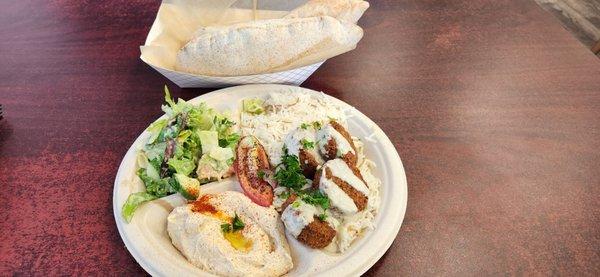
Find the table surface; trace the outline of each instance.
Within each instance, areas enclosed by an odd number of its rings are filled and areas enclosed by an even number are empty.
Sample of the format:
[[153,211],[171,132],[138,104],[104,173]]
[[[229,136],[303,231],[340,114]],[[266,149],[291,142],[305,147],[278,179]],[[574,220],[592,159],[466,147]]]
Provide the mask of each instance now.
[[[356,50],[329,60],[302,86],[323,91],[353,105],[375,121],[389,136],[403,159],[408,181],[408,205],[404,223],[392,247],[366,275],[492,275],[521,274],[600,275],[600,61],[532,1],[502,0],[493,1],[375,0],[360,22],[366,33]],[[0,123],[0,275],[15,273],[135,275],[145,273],[129,254],[117,232],[112,209],[113,182],[119,163],[136,136],[161,113],[162,85],[168,84],[176,96],[188,99],[210,90],[202,89],[180,89],[139,60],[139,46],[144,41],[160,2],[156,1],[78,1],[58,0],[45,2],[13,1],[5,3],[0,11],[0,98],[5,117]]]

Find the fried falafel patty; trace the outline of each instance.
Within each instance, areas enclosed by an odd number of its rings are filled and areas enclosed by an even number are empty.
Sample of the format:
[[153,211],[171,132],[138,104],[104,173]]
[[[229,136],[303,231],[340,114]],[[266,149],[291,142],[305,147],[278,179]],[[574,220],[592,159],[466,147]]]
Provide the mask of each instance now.
[[320,249],[324,248],[330,244],[333,240],[336,234],[336,230],[331,227],[328,222],[322,221],[318,217],[314,217],[314,220],[305,227],[298,236],[297,239],[301,242],[312,248]]
[[322,220],[317,217],[324,212],[312,205],[306,203],[299,199],[297,199],[285,208],[281,216],[281,220],[283,221],[287,231],[301,242],[312,248],[322,249],[331,243],[336,235],[335,223],[329,220],[329,218]]
[[357,160],[356,152],[356,148],[349,133],[342,125],[337,122],[332,120],[317,132],[317,143],[320,152],[326,160],[331,160],[337,158],[341,158],[350,164],[356,164]]
[[341,159],[334,159],[325,163],[322,168],[322,172],[318,174],[319,178],[319,188],[321,192],[328,196],[332,206],[336,208],[341,212],[345,214],[353,214],[359,211],[363,211],[367,207],[369,190],[358,169],[353,165],[348,163]]

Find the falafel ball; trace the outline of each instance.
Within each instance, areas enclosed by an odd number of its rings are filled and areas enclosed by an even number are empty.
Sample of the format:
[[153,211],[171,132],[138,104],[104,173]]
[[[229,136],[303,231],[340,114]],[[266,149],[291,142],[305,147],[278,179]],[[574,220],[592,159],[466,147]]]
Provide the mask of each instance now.
[[331,243],[336,235],[336,231],[331,227],[329,223],[322,221],[317,217],[315,216],[312,222],[305,227],[298,236],[297,239],[301,242],[312,248],[320,249],[325,247]]
[[327,219],[322,220],[319,216],[325,212],[315,206],[307,203],[300,199],[295,198],[295,200],[285,208],[281,215],[281,219],[285,226],[288,233],[295,237],[301,242],[312,248],[324,248],[332,242],[337,233],[332,222],[327,221]]
[[317,132],[317,135],[319,150],[326,160],[331,160],[337,158],[341,158],[350,164],[356,164],[357,160],[356,152],[356,148],[349,133],[341,124],[336,121],[332,120]]
[[347,163],[341,159],[334,159],[325,163],[322,168],[322,172],[316,175],[320,176],[319,183],[319,189],[329,197],[332,206],[336,208],[345,214],[352,214],[364,210],[368,203],[368,199],[369,189],[366,183],[362,177],[359,170],[353,165]]

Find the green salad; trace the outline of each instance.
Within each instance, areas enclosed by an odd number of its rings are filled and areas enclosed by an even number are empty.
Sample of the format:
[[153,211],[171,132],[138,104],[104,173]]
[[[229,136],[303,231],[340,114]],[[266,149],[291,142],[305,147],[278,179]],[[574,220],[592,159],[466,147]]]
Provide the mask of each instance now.
[[130,194],[122,209],[122,216],[129,222],[138,206],[143,203],[178,192],[187,199],[193,200],[197,198],[201,184],[220,179],[230,175],[234,157],[234,151],[240,136],[232,130],[235,123],[225,114],[220,113],[209,107],[204,103],[193,105],[181,99],[175,102],[171,97],[168,89],[165,85],[165,98],[166,104],[161,107],[167,116],[152,123],[146,130],[151,133],[148,141],[139,152],[137,158],[138,168],[137,175],[145,185],[145,191]]

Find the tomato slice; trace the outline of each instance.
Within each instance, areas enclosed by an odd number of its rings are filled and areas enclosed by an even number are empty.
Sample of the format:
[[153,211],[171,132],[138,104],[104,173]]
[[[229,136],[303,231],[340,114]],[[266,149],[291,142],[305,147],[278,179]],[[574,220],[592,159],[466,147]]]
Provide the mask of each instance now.
[[240,141],[236,149],[236,155],[234,168],[240,184],[245,195],[258,205],[267,207],[272,204],[274,196],[272,187],[268,182],[264,180],[264,173],[270,171],[271,168],[268,157],[264,148],[257,138],[253,136],[245,136]]

